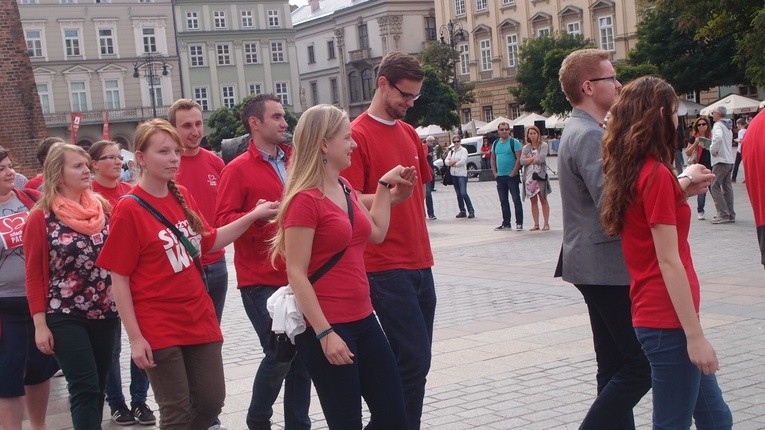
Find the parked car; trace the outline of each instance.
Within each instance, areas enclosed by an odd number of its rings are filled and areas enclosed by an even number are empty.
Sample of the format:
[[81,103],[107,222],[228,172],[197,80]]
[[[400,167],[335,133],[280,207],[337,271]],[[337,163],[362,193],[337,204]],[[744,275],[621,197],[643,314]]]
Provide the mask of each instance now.
[[[481,157],[480,150],[483,140],[483,136],[477,136],[461,139],[461,145],[468,151],[468,160],[466,166],[468,170],[468,177],[477,177],[481,168]],[[444,164],[444,159],[436,159],[434,162],[434,174],[443,174]]]

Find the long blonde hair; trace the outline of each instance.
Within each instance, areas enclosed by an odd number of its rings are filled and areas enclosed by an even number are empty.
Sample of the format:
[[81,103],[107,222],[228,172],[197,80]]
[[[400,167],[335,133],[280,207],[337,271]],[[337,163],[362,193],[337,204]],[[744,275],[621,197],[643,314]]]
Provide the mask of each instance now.
[[322,144],[325,139],[330,139],[341,133],[344,122],[348,117],[345,112],[331,105],[321,104],[310,108],[302,114],[296,126],[293,138],[293,149],[288,168],[288,176],[283,197],[276,220],[279,226],[276,234],[271,241],[271,260],[273,264],[278,256],[283,256],[285,251],[283,220],[291,201],[301,191],[318,188],[323,189],[326,174],[323,161],[324,155],[321,149]]
[[[54,143],[50,148],[47,154],[43,167],[43,194],[36,204],[33,209],[40,209],[44,211],[50,211],[55,197],[61,193],[61,186],[63,183],[64,162],[66,153],[71,152],[86,158],[86,162],[89,167],[91,159],[88,153],[81,147],[76,145],[64,143]],[[110,213],[110,206],[106,199],[102,197],[97,193],[93,193],[94,197],[102,204],[105,213]]]
[[[143,122],[137,127],[134,139],[135,152],[145,152],[149,145],[149,140],[154,134],[161,133],[166,133],[183,149],[184,145],[176,129],[166,120],[154,118]],[[167,182],[168,189],[182,208],[192,229],[203,236],[209,233],[206,229],[201,217],[195,212],[189,208],[183,195],[177,187],[173,180]],[[142,172],[142,166],[138,167]]]

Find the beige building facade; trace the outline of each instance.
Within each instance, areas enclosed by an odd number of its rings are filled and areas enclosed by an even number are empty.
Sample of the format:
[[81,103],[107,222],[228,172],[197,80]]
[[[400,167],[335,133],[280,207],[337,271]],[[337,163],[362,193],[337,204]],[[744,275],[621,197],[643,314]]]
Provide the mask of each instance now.
[[460,81],[476,83],[475,93],[476,103],[461,107],[461,118],[463,123],[476,119],[488,122],[500,115],[513,119],[521,115],[521,109],[507,89],[516,84],[515,78],[518,64],[518,52],[524,39],[562,32],[581,35],[598,47],[611,53],[612,61],[617,62],[626,59],[628,51],[637,43],[636,27],[639,21],[636,1],[590,0],[444,0],[435,2],[436,25],[442,29],[447,42],[449,37],[446,27],[450,21],[455,29],[462,28],[464,38],[452,38],[459,56],[457,67],[457,76]]
[[168,106],[181,94],[181,79],[177,53],[171,0],[17,0],[26,43],[49,135],[58,136],[69,142],[72,113],[80,113],[81,119],[75,143],[86,147],[103,137],[103,124],[108,113],[110,138],[129,148],[132,144],[133,133],[138,123],[153,116],[164,117]]

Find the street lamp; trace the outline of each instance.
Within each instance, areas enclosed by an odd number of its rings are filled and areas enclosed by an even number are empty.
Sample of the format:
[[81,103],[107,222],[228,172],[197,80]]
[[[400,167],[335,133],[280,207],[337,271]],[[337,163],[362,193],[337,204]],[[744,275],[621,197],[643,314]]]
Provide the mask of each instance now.
[[[133,78],[140,78],[139,68],[143,67],[143,75],[147,80],[150,90],[150,95],[153,113],[153,117],[157,118],[156,106],[155,79],[159,76],[160,72],[162,76],[169,76],[168,67],[169,65],[166,60],[166,57],[148,52],[142,56],[137,58],[134,62],[134,69]],[[161,72],[157,69],[161,68]]]
[[[457,71],[457,63],[459,59],[459,53],[456,48],[458,44],[466,40],[465,32],[462,26],[459,22],[455,22],[450,19],[447,24],[441,25],[440,30],[440,44],[443,46],[448,46],[450,49],[449,55],[453,74],[452,85],[454,91],[458,93],[459,87],[459,81]],[[459,132],[462,138],[461,117],[458,111],[460,119]]]

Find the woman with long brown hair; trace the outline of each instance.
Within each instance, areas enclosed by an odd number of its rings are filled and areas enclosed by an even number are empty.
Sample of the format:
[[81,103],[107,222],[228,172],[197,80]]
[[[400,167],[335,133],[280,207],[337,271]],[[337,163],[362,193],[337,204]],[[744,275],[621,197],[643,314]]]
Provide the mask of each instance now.
[[523,173],[523,183],[522,192],[523,198],[529,197],[532,211],[532,216],[534,224],[530,231],[540,230],[539,221],[539,206],[541,205],[544,222],[544,224],[541,230],[546,231],[550,230],[549,221],[549,204],[546,197],[552,192],[547,175],[547,169],[546,158],[548,151],[548,145],[542,140],[540,130],[535,126],[531,126],[526,129],[525,145],[522,150],[520,160],[520,164],[524,166]]
[[129,195],[121,200],[114,211],[110,236],[97,263],[112,272],[114,297],[131,344],[132,357],[138,367],[146,370],[159,407],[161,429],[207,429],[220,413],[225,396],[225,389],[221,351],[222,336],[212,302],[207,292],[200,263],[194,257],[199,254],[222,248],[242,234],[256,219],[273,217],[276,212],[277,203],[263,202],[239,219],[217,229],[209,226],[199,214],[195,202],[187,190],[173,181],[179,167],[182,142],[175,128],[165,120],[153,119],[138,125],[135,136],[135,158],[142,172],[140,180]]
[[[711,156],[710,152],[703,142],[701,138],[710,139],[707,141],[711,143],[712,133],[711,121],[706,117],[699,117],[693,124],[692,130],[693,135],[689,144],[685,149],[685,154],[688,159],[688,164],[698,163],[711,170]],[[706,192],[697,195],[697,216],[698,220],[705,220],[705,208]]]
[[630,294],[635,332],[651,365],[653,397],[653,426],[658,429],[688,429],[694,417],[698,428],[730,429],[732,425],[731,412],[724,400],[714,374],[720,368],[715,350],[705,337],[699,319],[699,282],[693,266],[688,238],[690,223],[690,207],[687,202],[687,195],[704,191],[715,176],[696,163],[676,178],[672,168],[676,142],[678,100],[671,85],[658,78],[645,77],[636,79],[623,87],[611,111],[611,119],[602,143],[605,184],[602,198],[601,219],[606,232],[611,235],[621,234],[625,261],[631,277]]

